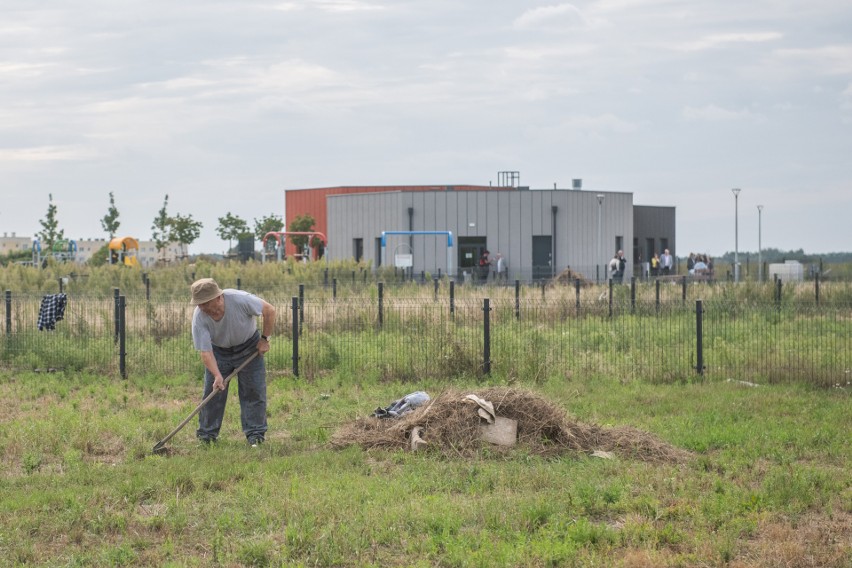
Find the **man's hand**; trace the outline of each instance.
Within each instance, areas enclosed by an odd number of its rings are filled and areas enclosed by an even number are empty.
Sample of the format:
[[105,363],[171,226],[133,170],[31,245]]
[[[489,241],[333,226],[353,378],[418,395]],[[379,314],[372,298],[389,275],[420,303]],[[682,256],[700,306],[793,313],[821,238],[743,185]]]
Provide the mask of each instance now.
[[225,388],[224,380],[220,373],[219,374],[215,376],[213,384],[213,390],[219,391],[223,391]]

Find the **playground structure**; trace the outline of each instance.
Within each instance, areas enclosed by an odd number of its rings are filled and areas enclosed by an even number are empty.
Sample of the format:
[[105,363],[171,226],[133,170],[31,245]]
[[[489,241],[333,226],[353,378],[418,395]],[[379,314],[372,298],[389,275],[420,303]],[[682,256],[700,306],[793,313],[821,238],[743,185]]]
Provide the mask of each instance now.
[[[32,245],[32,266],[38,267],[41,266],[42,260],[41,251],[41,244],[38,239],[34,239]],[[22,264],[27,264],[26,262],[22,262]]]
[[[315,231],[286,231],[280,232],[276,231],[272,231],[265,234],[262,240],[261,253],[262,262],[266,263],[267,247],[267,242],[271,237],[275,239],[276,243],[276,260],[280,262],[284,259],[283,250],[284,252],[285,239],[289,236],[306,236],[310,238],[315,237],[320,239],[324,248],[327,248],[327,238],[323,233]],[[327,263],[328,257],[324,255]]]
[[[382,231],[381,236],[381,265],[387,265],[387,235],[405,235],[409,236],[422,235],[446,235],[447,239],[447,274],[450,278],[453,274],[452,270],[453,262],[453,236],[451,231],[407,231],[401,230],[399,231]],[[410,259],[406,259],[405,265],[411,267]]]
[[78,249],[76,241],[61,239],[54,242],[51,248],[51,254],[55,260],[62,262],[75,261]]
[[20,262],[20,264],[37,267],[42,267],[46,266],[48,257],[51,257],[60,262],[75,261],[78,249],[76,241],[72,240],[60,239],[53,243],[50,251],[43,251],[40,240],[38,239],[33,239],[32,246],[32,260]]
[[138,241],[131,237],[116,237],[111,239],[108,246],[109,250],[109,264],[119,264],[130,267],[139,267],[137,255],[139,247]]

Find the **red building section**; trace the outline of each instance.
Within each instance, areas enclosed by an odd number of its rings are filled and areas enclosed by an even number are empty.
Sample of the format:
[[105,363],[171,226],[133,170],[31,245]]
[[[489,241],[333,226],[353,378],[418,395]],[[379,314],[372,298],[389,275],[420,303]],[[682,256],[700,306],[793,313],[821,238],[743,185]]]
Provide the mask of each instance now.
[[[331,195],[382,192],[407,191],[470,191],[511,190],[516,188],[510,187],[504,187],[468,185],[400,185],[398,186],[348,186],[285,190],[285,208],[286,214],[284,230],[288,230],[290,224],[297,216],[309,214],[316,220],[314,230],[328,235],[326,196]],[[298,253],[295,247],[288,239],[285,246],[285,254],[289,256]]]

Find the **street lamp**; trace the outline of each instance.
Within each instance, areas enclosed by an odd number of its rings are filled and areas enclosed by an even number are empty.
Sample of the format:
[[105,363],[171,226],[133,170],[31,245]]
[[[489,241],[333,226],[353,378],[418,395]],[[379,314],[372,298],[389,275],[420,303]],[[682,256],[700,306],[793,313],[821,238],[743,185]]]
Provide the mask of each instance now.
[[735,198],[735,248],[734,271],[734,281],[739,283],[739,271],[738,248],[738,196],[741,190],[740,188],[734,188],[731,190]]
[[759,282],[763,282],[762,271],[762,250],[761,237],[762,229],[761,225],[762,219],[762,213],[763,205],[756,205],[759,213],[759,230],[758,253],[758,260],[759,264],[758,271],[758,278]]
[[597,194],[597,198],[599,206],[598,211],[598,239],[597,254],[598,258],[595,262],[597,268],[598,262],[602,257],[603,258],[601,249],[602,245],[601,220],[602,205],[604,198],[604,194]]

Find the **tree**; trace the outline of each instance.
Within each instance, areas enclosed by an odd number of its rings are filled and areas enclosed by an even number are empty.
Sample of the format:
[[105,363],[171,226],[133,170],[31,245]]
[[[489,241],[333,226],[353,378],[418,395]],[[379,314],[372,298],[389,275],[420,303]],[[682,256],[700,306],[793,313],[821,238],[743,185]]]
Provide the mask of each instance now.
[[170,219],[167,212],[168,194],[166,194],[163,205],[154,220],[152,227],[152,238],[158,251],[162,258],[165,249],[170,241],[170,236],[169,232],[170,226]]
[[183,248],[183,257],[187,256],[188,252],[188,245],[197,240],[200,235],[200,231],[203,226],[201,222],[194,220],[191,215],[184,216],[176,213],[174,217],[169,218],[169,237],[170,241],[180,243]]
[[280,216],[271,214],[258,220],[254,218],[254,233],[257,239],[261,241],[268,232],[280,232],[284,226],[284,223]]
[[230,212],[224,217],[218,217],[219,225],[216,230],[220,239],[229,241],[227,253],[231,251],[231,244],[232,240],[237,239],[247,233],[250,233],[247,222],[239,217],[233,216]]
[[[289,227],[289,231],[296,232],[308,232],[313,231],[316,222],[314,217],[309,214],[296,216],[291,222]],[[308,236],[302,235],[294,235],[289,237],[292,243],[301,251],[308,243]],[[313,249],[322,246],[322,241],[318,236],[313,236],[310,240],[310,245]]]
[[58,229],[57,208],[52,199],[52,194],[49,194],[49,206],[45,219],[39,221],[43,229],[35,235],[41,240],[42,250],[51,250],[55,242],[64,239],[64,230]]
[[104,231],[108,233],[110,240],[115,236],[120,225],[120,221],[118,221],[119,213],[115,205],[113,192],[109,192],[109,196],[110,206],[106,215],[101,220],[101,224]]

